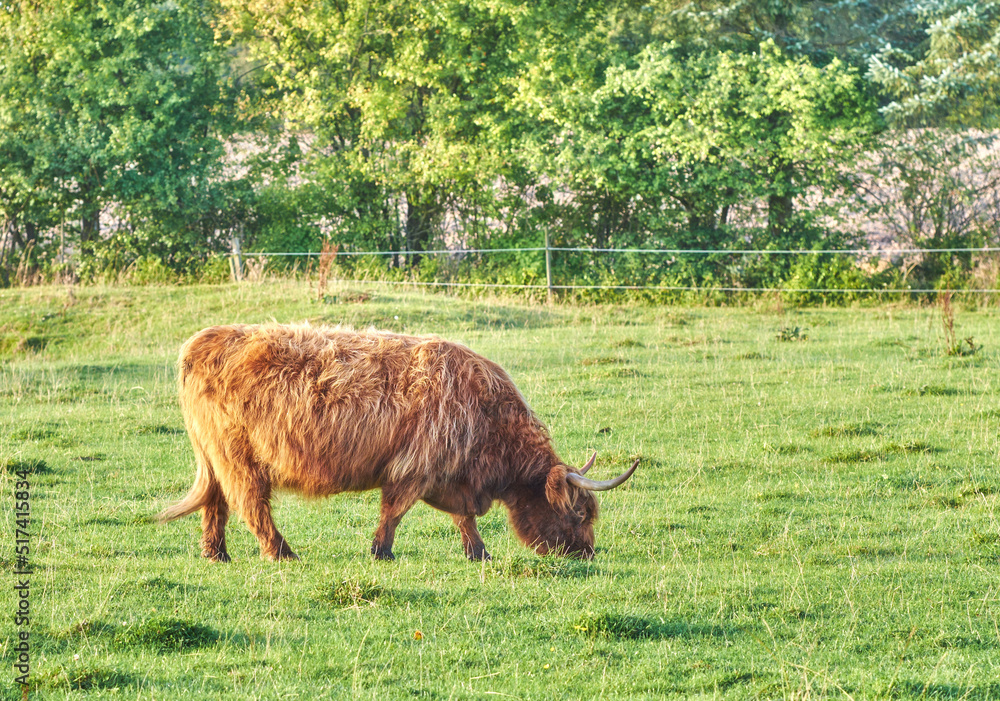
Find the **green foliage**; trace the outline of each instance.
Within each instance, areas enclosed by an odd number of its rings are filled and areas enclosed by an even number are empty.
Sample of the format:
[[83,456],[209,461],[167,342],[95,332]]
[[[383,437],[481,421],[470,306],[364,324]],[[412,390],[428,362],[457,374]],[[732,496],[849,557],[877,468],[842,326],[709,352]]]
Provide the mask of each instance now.
[[807,329],[796,326],[782,326],[776,335],[776,339],[779,341],[786,342],[805,341],[809,339]]
[[[487,186],[510,165],[505,150],[510,126],[506,118],[514,66],[511,60],[512,18],[503,4],[472,5],[455,1],[429,5],[417,3],[316,3],[303,7],[299,2],[224,3],[230,8],[224,20],[245,36],[253,56],[272,65],[273,97],[287,117],[316,135],[305,173],[319,182],[330,172],[341,193],[329,216],[335,220],[361,210],[361,240],[368,229],[380,233],[378,243],[385,245],[384,226],[397,218],[398,201],[407,203],[405,221],[397,224],[411,250],[423,249],[436,236],[447,206],[461,200],[471,209],[479,203],[473,192]],[[373,201],[382,204],[381,221],[365,214]]]
[[218,638],[218,634],[212,629],[204,625],[169,617],[159,616],[130,625],[123,625],[121,629],[114,634],[114,643],[117,647],[127,650],[139,647],[145,647],[162,652],[174,652],[211,645]]
[[622,640],[640,640],[646,638],[657,637],[657,626],[647,619],[634,616],[606,612],[599,614],[586,614],[580,617],[572,626],[580,635],[591,638],[610,638]]
[[316,598],[320,601],[340,607],[356,607],[373,605],[387,593],[384,587],[374,580],[368,581],[355,578],[347,578],[330,585],[320,587],[316,593]]
[[783,54],[772,42],[764,42],[756,53],[703,52],[692,55],[675,44],[647,47],[631,62],[609,66],[604,84],[579,104],[579,111],[566,117],[569,123],[553,146],[560,178],[568,179],[574,193],[579,181],[591,181],[602,191],[616,194],[622,208],[635,218],[640,237],[647,231],[677,230],[675,237],[704,241],[702,230],[725,225],[730,210],[736,203],[762,199],[768,202],[769,234],[786,236],[793,225],[792,201],[813,186],[825,193],[840,184],[836,164],[860,147],[874,128],[874,106],[856,72],[836,60],[821,68]]
[[[386,192],[361,178],[346,181],[337,177],[339,170],[329,161],[306,161],[310,180],[292,187],[285,181],[272,182],[257,189],[252,206],[252,218],[242,232],[244,250],[290,252],[319,252],[324,241],[334,241],[343,250],[383,250],[387,247],[404,248],[404,243],[395,238],[395,217],[392,211],[393,203]],[[276,261],[276,265],[295,265],[298,261],[294,259],[287,261]]]
[[91,245],[100,245],[100,217],[116,216],[117,237],[129,238],[140,255],[153,254],[163,260],[204,247],[219,228],[224,228],[232,194],[221,180],[223,141],[235,129],[237,121],[225,77],[229,61],[211,26],[213,5],[205,0],[181,0],[165,3],[142,0],[101,4],[87,0],[57,0],[45,3],[15,2],[0,8],[0,38],[6,50],[0,55],[0,216],[16,242],[37,239],[42,229],[59,224],[62,243],[78,246],[87,254]]
[[[25,461],[19,460],[9,460],[3,463],[2,468],[3,474],[13,474],[19,472],[26,472],[32,475],[50,474],[51,470],[44,460],[34,459],[30,459]],[[45,433],[39,434],[37,431],[29,429],[28,431],[16,431],[10,436],[15,440],[24,440],[29,436],[36,436],[47,437]]]
[[317,221],[325,209],[316,202],[317,188],[310,183],[293,189],[283,183],[264,186],[257,192],[254,204],[254,222],[241,243],[246,250],[290,252],[314,252],[318,250],[322,235]]
[[33,678],[34,686],[50,690],[101,690],[118,691],[131,686],[136,682],[132,675],[110,668],[97,666],[70,665],[66,667],[58,667],[48,670],[44,675],[37,675]]
[[230,281],[232,276],[229,257],[221,254],[217,254],[209,257],[198,272],[198,281],[207,284],[221,284]]
[[[853,258],[842,254],[815,254],[800,256],[792,265],[789,278],[783,283],[783,289],[790,291],[782,295],[787,299],[797,303],[812,304],[829,302],[842,303],[859,297],[848,292],[828,292],[832,289],[867,289],[873,281],[861,271]],[[817,292],[793,293],[792,290],[820,290]]]
[[893,100],[882,109],[889,120],[904,125],[949,125],[996,127],[1000,117],[1000,2],[993,0],[978,3],[960,0],[935,0],[915,6],[915,12],[926,31],[927,39],[917,51],[910,51],[888,44],[870,58],[869,75]]
[[665,0],[642,6],[654,11],[640,12],[637,24],[648,27],[649,36],[664,36],[700,48],[720,48],[745,52],[753,51],[761,41],[773,41],[784,50],[795,55],[806,56],[821,64],[837,56],[853,65],[863,64],[871,54],[888,45],[910,51],[925,41],[925,25],[920,5],[904,0],[841,0],[837,2],[800,2],[796,0],[769,0],[765,2],[728,2],[724,0],[696,0],[681,3]]
[[167,284],[176,281],[176,275],[164,265],[160,259],[150,256],[145,256],[138,259],[134,265],[134,270],[132,274],[132,280],[138,284]]
[[[998,4],[848,0],[832,3],[655,0],[651,3],[445,0],[433,3],[267,0],[15,1],[0,10],[0,143],[0,286],[58,279],[151,281],[221,279],[217,258],[238,234],[246,251],[317,252],[326,242],[344,250],[410,251],[410,255],[337,260],[338,273],[395,279],[539,285],[545,266],[534,253],[432,258],[419,253],[432,248],[536,247],[547,236],[555,247],[826,250],[855,244],[857,225],[838,218],[852,197],[902,241],[988,241],[998,184],[988,159],[947,146],[941,159],[899,132],[874,143],[883,126],[875,89],[890,122],[990,126],[995,102]],[[685,287],[865,287],[896,283],[837,258],[801,259],[724,252],[714,256],[619,254],[592,259],[568,252],[554,255],[562,284]],[[931,286],[972,284],[977,261],[961,256],[904,263],[902,281]],[[294,257],[269,261],[273,271],[309,270],[311,261]],[[834,301],[821,293],[788,298],[811,303]],[[974,162],[975,175],[963,180],[957,165]],[[973,151],[990,139],[968,138]]]

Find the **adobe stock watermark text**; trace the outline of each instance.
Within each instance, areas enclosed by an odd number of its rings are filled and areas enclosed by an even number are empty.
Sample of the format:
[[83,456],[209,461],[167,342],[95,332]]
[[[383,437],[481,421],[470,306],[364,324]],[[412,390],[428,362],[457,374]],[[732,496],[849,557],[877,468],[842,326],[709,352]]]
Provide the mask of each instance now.
[[30,671],[31,653],[30,633],[31,613],[30,588],[31,566],[30,562],[31,488],[29,477],[31,473],[26,465],[15,470],[14,499],[15,540],[14,547],[15,562],[14,573],[14,618],[16,631],[13,649],[14,653],[14,683],[21,686],[23,699],[27,697]]

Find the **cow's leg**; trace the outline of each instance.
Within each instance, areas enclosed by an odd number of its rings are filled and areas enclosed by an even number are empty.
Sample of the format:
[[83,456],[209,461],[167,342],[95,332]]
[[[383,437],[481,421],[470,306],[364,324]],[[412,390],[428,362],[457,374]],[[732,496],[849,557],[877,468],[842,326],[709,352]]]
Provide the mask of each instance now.
[[405,513],[413,506],[418,498],[407,492],[384,484],[382,491],[380,517],[380,522],[375,533],[371,550],[372,555],[378,560],[395,560],[392,550],[396,528]]
[[198,438],[196,430],[191,431],[192,442],[198,467],[198,474],[196,481],[202,482],[202,536],[201,541],[202,555],[213,562],[229,562],[231,558],[227,553],[225,541],[225,530],[229,513],[229,507],[219,481],[214,472],[213,465],[204,447]]
[[245,494],[241,510],[241,515],[259,542],[262,556],[271,560],[299,560],[298,556],[294,553],[282,535],[277,529],[271,516],[270,493],[270,484],[259,484],[251,487]]
[[484,543],[478,531],[475,516],[452,514],[452,518],[461,533],[462,542],[466,557],[471,561],[490,560],[491,556],[487,551]]
[[[253,458],[249,446],[234,441],[225,455],[227,469],[216,472],[227,502],[235,508],[259,541],[262,557],[272,560],[298,559],[275,525],[271,513],[271,484],[267,469]],[[213,460],[216,464],[222,460]]]
[[203,508],[202,519],[203,534],[201,543],[203,556],[214,562],[229,562],[231,558],[227,552],[225,540],[225,530],[229,514],[229,507],[218,481],[213,476],[206,494],[207,502]]

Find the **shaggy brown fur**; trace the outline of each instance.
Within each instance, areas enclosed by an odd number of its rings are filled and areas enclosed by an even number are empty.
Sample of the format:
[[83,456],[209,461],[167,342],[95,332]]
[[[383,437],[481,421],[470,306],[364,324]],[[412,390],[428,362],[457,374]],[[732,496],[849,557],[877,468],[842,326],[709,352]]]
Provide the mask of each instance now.
[[432,337],[417,337],[371,330],[269,324],[210,327],[196,334],[182,347],[179,362],[180,403],[198,464],[194,485],[184,499],[159,514],[164,522],[202,510],[202,553],[211,560],[228,561],[224,532],[230,509],[241,515],[260,542],[262,554],[271,559],[297,558],[272,521],[270,502],[273,489],[288,489],[313,497],[380,488],[381,516],[371,551],[377,558],[391,559],[395,527],[418,499],[452,515],[470,560],[490,558],[475,523],[498,499],[508,508],[513,528],[523,543],[541,553],[553,551],[591,557],[594,550],[593,522],[599,509],[592,493],[565,482],[569,468],[555,454],[548,433],[502,368],[459,344]]

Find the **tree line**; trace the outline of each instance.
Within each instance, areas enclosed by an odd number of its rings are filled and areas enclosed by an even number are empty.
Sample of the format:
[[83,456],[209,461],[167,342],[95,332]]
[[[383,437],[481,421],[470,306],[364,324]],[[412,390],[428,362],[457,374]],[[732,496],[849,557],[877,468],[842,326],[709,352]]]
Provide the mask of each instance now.
[[562,274],[576,282],[809,287],[979,284],[986,260],[966,252],[902,256],[891,266],[831,253],[798,258],[740,254],[741,250],[782,249],[833,250],[866,245],[874,235],[904,246],[955,248],[995,244],[1000,207],[994,139],[1000,55],[1000,2],[871,0],[613,1],[434,0],[426,3],[276,0],[17,0],[0,3],[0,275],[3,284],[62,275],[86,279],[131,274],[196,279],[223,272],[218,257],[238,235],[245,251],[402,250],[408,254],[343,262],[360,274],[532,283],[545,275],[538,255],[420,256],[428,248],[509,248],[541,245],[617,248],[720,249],[710,256],[561,255]]

